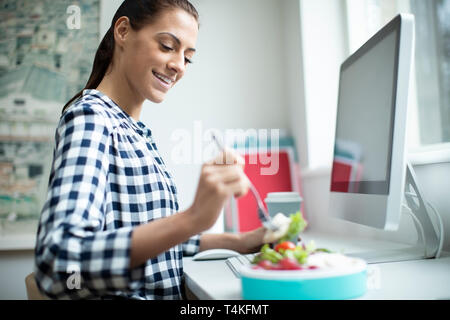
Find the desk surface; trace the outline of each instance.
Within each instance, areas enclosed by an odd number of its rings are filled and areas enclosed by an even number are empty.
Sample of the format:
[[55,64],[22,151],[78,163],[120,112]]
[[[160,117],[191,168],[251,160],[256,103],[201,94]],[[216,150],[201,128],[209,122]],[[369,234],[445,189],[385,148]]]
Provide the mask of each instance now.
[[[368,290],[361,299],[450,299],[450,256],[447,254],[438,259],[414,260],[408,261],[371,264],[377,271],[379,275],[379,282],[376,288]],[[241,281],[234,274],[223,260],[201,261],[194,261],[190,258],[184,258],[184,270],[186,285],[192,293],[200,299],[236,300],[242,299],[241,294]],[[318,245],[339,251],[345,248],[345,253],[352,253],[388,247],[392,249],[392,243],[369,240],[351,241],[347,238],[314,233],[302,235],[304,240],[314,239]]]

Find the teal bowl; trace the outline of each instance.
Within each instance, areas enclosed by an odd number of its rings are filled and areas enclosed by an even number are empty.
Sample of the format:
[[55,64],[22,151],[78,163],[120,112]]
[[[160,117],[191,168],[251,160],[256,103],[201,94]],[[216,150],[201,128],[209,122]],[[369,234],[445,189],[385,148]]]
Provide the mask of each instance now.
[[337,300],[357,298],[365,294],[366,290],[367,276],[367,265],[365,261],[355,258],[354,262],[351,266],[344,268],[305,270],[269,270],[253,269],[248,265],[243,266],[240,270],[242,291],[242,298],[249,300]]

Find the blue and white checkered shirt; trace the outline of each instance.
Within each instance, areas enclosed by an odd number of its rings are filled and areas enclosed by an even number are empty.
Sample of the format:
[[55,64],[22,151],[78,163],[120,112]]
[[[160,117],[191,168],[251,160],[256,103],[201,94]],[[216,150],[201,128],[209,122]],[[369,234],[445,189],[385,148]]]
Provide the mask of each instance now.
[[200,234],[195,236],[185,243],[178,245],[137,267],[130,270],[131,235],[135,226],[172,215],[179,210],[176,187],[154,143],[151,132],[142,122],[134,120],[107,96],[96,90],[83,90],[83,96],[70,106],[62,115],[55,134],[55,147],[47,198],[41,213],[35,252],[35,275],[39,288],[50,297],[59,299],[102,298],[114,296],[143,299],[183,299],[182,284],[183,267],[182,262],[183,253],[191,255],[199,251]]

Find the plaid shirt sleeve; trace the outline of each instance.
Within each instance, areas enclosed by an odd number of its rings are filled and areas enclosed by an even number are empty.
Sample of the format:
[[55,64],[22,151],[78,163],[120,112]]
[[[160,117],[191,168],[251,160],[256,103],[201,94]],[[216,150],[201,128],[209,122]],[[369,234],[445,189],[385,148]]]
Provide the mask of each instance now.
[[199,252],[200,240],[201,235],[199,234],[197,235],[195,235],[192,237],[187,241],[182,244],[183,252],[184,255],[189,256],[195,255],[195,254]]
[[144,278],[145,265],[133,269],[129,269],[132,227],[124,227],[114,230],[104,230],[107,191],[108,159],[111,125],[109,128],[104,114],[95,110],[95,105],[78,105],[66,111],[61,119],[55,137],[56,141],[47,197],[41,214],[35,251],[35,275],[39,289],[52,298],[67,298],[74,299],[96,297],[118,291],[129,292],[141,285]]

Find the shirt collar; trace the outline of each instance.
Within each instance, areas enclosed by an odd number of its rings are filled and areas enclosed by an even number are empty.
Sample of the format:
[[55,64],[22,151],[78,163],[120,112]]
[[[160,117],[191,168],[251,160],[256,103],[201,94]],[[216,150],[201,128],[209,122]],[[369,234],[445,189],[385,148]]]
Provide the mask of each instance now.
[[152,133],[150,129],[141,121],[137,121],[123,110],[120,106],[113,101],[113,100],[103,93],[95,89],[84,89],[83,92],[83,96],[90,95],[95,97],[99,99],[109,107],[110,109],[118,118],[123,119],[128,121],[131,125],[139,134],[143,136],[151,139]]

